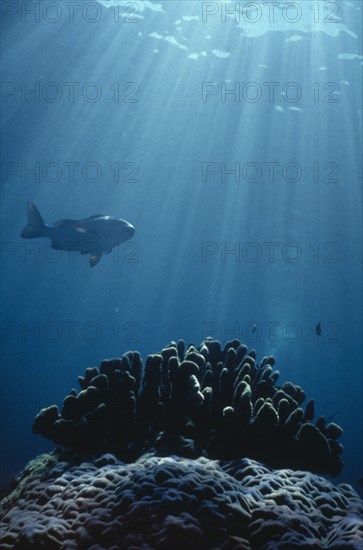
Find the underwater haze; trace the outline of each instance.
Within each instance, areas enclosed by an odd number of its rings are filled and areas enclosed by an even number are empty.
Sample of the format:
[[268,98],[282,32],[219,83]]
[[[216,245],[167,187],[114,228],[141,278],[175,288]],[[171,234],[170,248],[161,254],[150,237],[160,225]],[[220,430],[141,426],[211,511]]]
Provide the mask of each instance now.
[[[317,413],[343,426],[344,468],[336,481],[349,483],[362,494],[358,481],[363,475],[362,286],[362,0],[282,2],[121,1],[105,0],[97,2],[2,2],[2,77],[1,239],[2,245],[1,443],[0,483],[3,487],[34,457],[55,447],[32,433],[32,421],[41,408],[61,401],[87,367],[97,366],[104,357],[119,357],[128,350],[139,350],[144,357],[181,338],[199,345],[207,335],[225,342],[237,337],[258,355],[274,355],[283,381],[291,379],[315,399]],[[82,220],[96,214],[124,219],[135,227],[135,235],[90,266],[88,254],[52,249],[48,239],[21,239],[20,234],[27,223],[27,202],[33,202],[48,225],[63,219]]]

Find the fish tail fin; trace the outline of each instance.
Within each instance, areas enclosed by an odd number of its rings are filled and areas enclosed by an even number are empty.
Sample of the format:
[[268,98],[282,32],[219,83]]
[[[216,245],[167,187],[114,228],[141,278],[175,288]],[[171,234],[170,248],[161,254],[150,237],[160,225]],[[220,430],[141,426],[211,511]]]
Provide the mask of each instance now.
[[35,238],[44,236],[46,226],[44,221],[37,208],[32,202],[28,202],[27,208],[28,216],[28,223],[21,233],[21,237],[26,238]]

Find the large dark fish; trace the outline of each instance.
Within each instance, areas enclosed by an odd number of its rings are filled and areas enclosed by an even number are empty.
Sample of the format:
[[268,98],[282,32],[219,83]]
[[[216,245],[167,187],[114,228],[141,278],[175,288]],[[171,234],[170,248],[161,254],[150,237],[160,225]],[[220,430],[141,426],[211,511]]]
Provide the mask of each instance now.
[[322,329],[321,324],[322,323],[318,322],[315,328],[315,332],[317,336],[320,336],[322,333]]
[[89,255],[90,266],[93,267],[98,263],[103,253],[110,253],[114,248],[133,237],[135,229],[131,224],[124,220],[102,215],[94,215],[82,220],[76,220],[66,219],[58,221],[52,226],[46,225],[35,205],[30,201],[27,206],[28,214],[28,223],[21,233],[21,237],[28,239],[43,237],[51,239],[51,247],[58,250],[75,251]]

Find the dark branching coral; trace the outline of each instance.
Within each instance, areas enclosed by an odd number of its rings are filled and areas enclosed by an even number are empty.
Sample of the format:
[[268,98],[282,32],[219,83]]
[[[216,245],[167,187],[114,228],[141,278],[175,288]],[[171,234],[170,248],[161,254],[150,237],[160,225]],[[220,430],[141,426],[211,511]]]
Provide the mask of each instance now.
[[257,364],[255,351],[247,352],[247,347],[236,340],[228,342],[223,349],[218,341],[207,339],[198,347],[191,346],[185,351],[184,341],[173,342],[159,354],[147,356],[145,367],[138,352],[127,352],[122,358],[102,361],[100,368],[88,368],[84,377],[79,377],[80,393],[73,389],[65,399],[60,415],[56,405],[41,410],[33,423],[33,431],[65,447],[85,453],[114,452],[125,461],[133,461],[147,451],[195,458],[199,456],[227,460],[240,457],[248,457],[276,467],[286,467],[336,475],[340,472],[342,447],[337,441],[343,430],[333,422],[327,425],[324,417],[319,417],[314,424],[314,400],[309,400],[304,409],[305,392],[289,381],[278,387],[279,372],[273,369],[275,361],[273,357],[265,357]]

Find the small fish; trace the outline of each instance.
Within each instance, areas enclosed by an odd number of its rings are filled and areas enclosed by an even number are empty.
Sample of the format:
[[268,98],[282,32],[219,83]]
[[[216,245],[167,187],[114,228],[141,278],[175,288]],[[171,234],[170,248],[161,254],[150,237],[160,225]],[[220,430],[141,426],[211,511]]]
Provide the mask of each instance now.
[[134,236],[135,229],[131,224],[124,220],[102,215],[94,215],[82,220],[76,220],[66,219],[58,221],[52,226],[46,225],[37,208],[32,202],[28,202],[27,208],[28,216],[28,223],[21,233],[21,237],[26,239],[39,238],[45,237],[50,239],[52,248],[57,250],[78,251],[82,254],[89,255],[90,267],[94,267],[101,258],[103,253],[108,254],[116,247]]
[[322,329],[321,324],[322,323],[318,322],[315,328],[315,332],[317,336],[320,336],[322,333]]
[[255,333],[257,329],[257,325],[255,324],[253,324],[252,330],[252,334],[254,334]]

